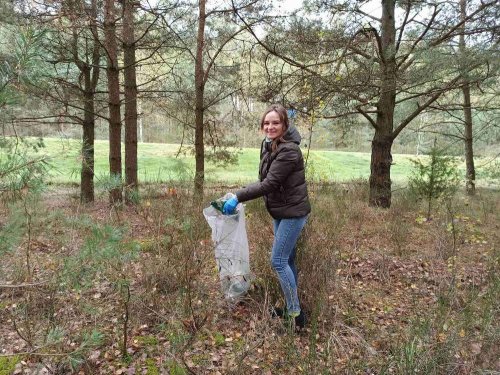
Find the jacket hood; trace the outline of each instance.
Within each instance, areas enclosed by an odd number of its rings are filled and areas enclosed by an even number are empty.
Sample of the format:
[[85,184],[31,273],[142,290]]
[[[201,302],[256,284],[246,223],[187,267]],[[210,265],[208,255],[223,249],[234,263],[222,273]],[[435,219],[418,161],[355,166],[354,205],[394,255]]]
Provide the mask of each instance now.
[[[301,136],[295,126],[290,126],[287,131],[284,135],[283,137],[285,141],[296,143],[298,145],[300,145],[301,140]],[[263,142],[261,152],[265,150],[269,152],[271,152],[272,148],[272,141],[266,137]]]
[[290,126],[285,134],[283,138],[287,141],[297,143],[295,144],[300,145],[301,140],[301,136],[295,126]]

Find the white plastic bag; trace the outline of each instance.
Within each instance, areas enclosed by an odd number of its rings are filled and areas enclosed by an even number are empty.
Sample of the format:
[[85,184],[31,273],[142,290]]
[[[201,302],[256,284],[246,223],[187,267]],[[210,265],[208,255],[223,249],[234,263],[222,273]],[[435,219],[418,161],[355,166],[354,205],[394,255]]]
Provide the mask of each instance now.
[[[224,215],[214,207],[210,206],[204,209],[203,213],[208,223],[212,230],[212,237],[215,247],[215,256],[221,282],[221,288],[226,298],[233,299],[241,296],[246,293],[250,286],[251,277],[250,272],[248,240],[246,231],[244,205],[240,202],[236,208],[235,214],[229,215]],[[234,196],[228,193],[223,199],[226,200]]]

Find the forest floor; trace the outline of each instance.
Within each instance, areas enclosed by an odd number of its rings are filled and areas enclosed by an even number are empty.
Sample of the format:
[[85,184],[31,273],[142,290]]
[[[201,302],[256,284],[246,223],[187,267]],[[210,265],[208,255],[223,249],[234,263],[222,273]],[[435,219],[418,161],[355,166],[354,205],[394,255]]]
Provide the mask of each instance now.
[[500,251],[499,191],[480,190],[475,198],[458,195],[450,202],[436,202],[430,219],[425,219],[425,202],[417,202],[401,192],[394,194],[391,208],[386,210],[368,207],[366,184],[354,182],[342,185],[310,186],[313,211],[298,248],[299,288],[302,306],[310,319],[306,328],[298,331],[268,313],[271,307],[283,304],[276,277],[269,264],[269,252],[272,242],[272,222],[259,199],[245,206],[251,266],[256,279],[246,297],[230,302],[222,296],[209,228],[201,212],[210,200],[224,194],[220,191],[208,191],[206,202],[194,203],[189,191],[174,187],[150,186],[138,205],[111,209],[103,196],[90,206],[80,205],[75,192],[52,190],[37,196],[26,195],[18,202],[0,207],[1,246],[0,251],[0,374],[9,374],[279,374],[492,374],[500,372]]

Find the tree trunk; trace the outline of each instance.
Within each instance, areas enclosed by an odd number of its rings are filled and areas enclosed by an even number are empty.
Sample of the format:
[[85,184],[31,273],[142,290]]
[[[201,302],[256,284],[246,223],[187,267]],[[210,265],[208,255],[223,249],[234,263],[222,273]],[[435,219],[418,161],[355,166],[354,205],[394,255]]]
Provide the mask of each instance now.
[[91,70],[87,67],[83,72],[84,78],[84,118],[83,125],[82,148],[81,188],[80,199],[82,203],[94,202],[94,151],[95,129],[94,100],[94,89],[92,88],[91,75]]
[[372,144],[369,205],[374,206],[378,206],[386,208],[390,207],[391,201],[391,185],[390,170],[392,162],[391,150],[393,142],[393,133],[396,92],[396,79],[395,36],[396,32],[394,15],[395,9],[395,0],[382,0],[381,57],[381,68],[380,75],[381,81],[380,94],[377,107],[376,129]]
[[122,195],[121,180],[122,176],[121,155],[121,133],[120,100],[119,73],[117,54],[116,25],[114,0],[105,0],[104,6],[105,8],[104,31],[105,37],[105,46],[107,54],[107,68],[106,70],[108,82],[109,114],[109,156],[110,178],[113,182],[113,187],[110,191],[110,203],[114,204],[122,201]]
[[194,182],[195,188],[195,197],[203,198],[204,180],[204,160],[205,162],[204,149],[204,95],[205,81],[203,63],[204,35],[206,17],[205,10],[205,6],[206,0],[199,0],[199,17],[198,24],[197,45],[195,67],[195,164],[195,178]]
[[465,152],[466,174],[466,191],[468,195],[475,195],[475,168],[474,163],[473,140],[473,134],[472,130],[473,126],[472,117],[471,105],[470,88],[470,83],[465,83],[462,89],[464,100],[463,107],[464,111],[465,133],[464,131]]
[[390,169],[392,162],[392,157],[391,150],[393,141],[391,136],[385,135],[376,130],[375,135],[372,141],[371,162],[371,172],[369,181],[370,189],[369,201],[370,205],[379,207],[388,208],[390,207],[392,194],[391,189]]
[[[466,67],[462,67],[463,80],[463,84],[462,88],[463,98],[464,124],[464,146],[465,150],[464,154],[466,166],[466,193],[469,195],[475,195],[475,171],[473,145],[473,125],[471,103],[470,84],[468,80]],[[459,38],[459,45],[460,55],[466,55],[465,29],[466,9],[466,0],[460,0],[460,10],[461,20],[465,22],[462,26],[462,31]]]
[[84,78],[84,114],[82,144],[82,155],[81,188],[80,199],[82,203],[94,202],[94,155],[95,133],[95,91],[98,83],[100,71],[99,65],[101,54],[100,43],[97,37],[98,33],[97,26],[97,0],[92,0],[89,17],[90,19],[90,26],[93,36],[92,65],[86,64],[82,70],[82,74]]
[[125,194],[126,202],[130,204],[134,201],[134,195],[136,195],[138,186],[137,169],[137,96],[136,69],[135,43],[134,26],[134,0],[124,0],[123,25],[123,36],[124,64],[125,108],[125,173],[126,187]]

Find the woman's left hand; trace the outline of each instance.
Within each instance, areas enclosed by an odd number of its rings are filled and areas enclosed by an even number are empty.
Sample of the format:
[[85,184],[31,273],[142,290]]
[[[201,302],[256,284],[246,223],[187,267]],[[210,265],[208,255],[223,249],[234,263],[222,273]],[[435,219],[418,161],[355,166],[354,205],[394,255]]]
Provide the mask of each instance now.
[[225,203],[222,210],[223,214],[228,215],[233,214],[238,204],[239,203],[237,198],[235,197],[233,197],[228,200]]

